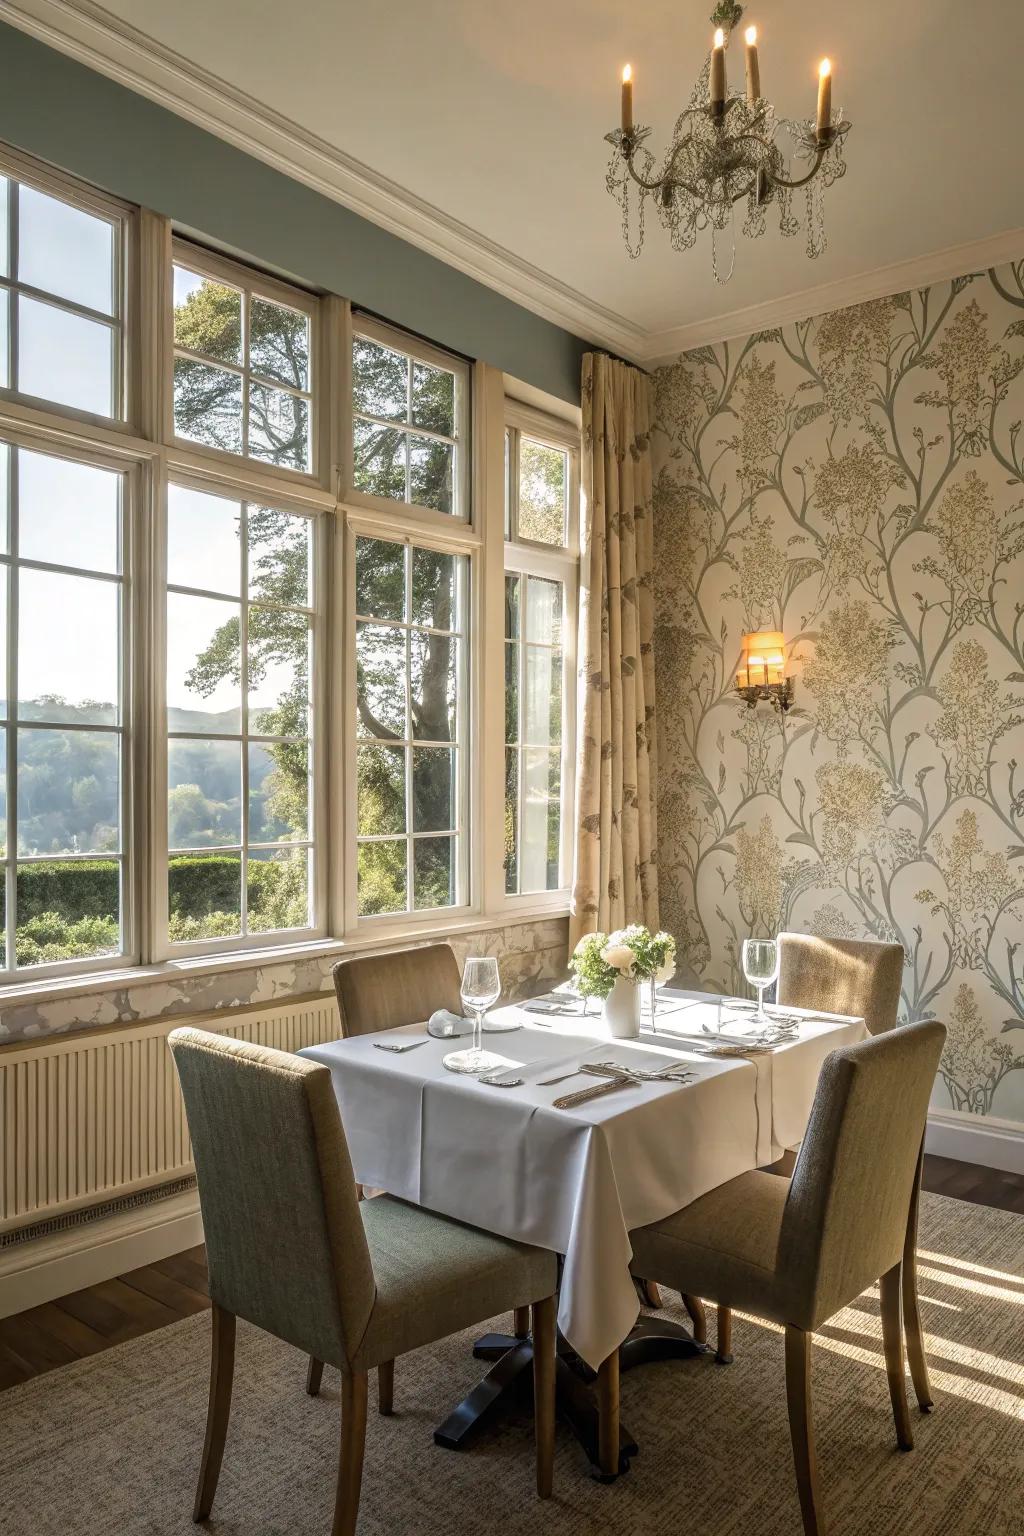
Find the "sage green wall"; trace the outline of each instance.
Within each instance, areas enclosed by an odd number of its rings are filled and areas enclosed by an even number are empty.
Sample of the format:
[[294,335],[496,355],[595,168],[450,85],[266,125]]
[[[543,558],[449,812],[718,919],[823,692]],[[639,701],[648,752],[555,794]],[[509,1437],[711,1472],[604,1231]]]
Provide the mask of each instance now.
[[584,342],[322,195],[137,94],[5,24],[0,24],[0,138],[132,202],[150,207],[210,241],[356,303],[465,356],[487,362],[562,399],[578,403]]

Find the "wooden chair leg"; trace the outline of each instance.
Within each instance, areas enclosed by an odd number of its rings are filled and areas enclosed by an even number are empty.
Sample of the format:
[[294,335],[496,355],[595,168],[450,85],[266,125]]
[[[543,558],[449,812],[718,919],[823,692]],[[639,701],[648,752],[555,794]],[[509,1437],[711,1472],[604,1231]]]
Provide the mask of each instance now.
[[533,1333],[533,1368],[537,1492],[540,1499],[550,1498],[552,1492],[555,1426],[556,1321],[556,1298],[552,1296],[533,1304],[532,1311]]
[[619,1414],[620,1392],[620,1366],[617,1348],[600,1366],[596,1383],[599,1420],[599,1466],[603,1474],[617,1476],[619,1469],[619,1453],[620,1431]]
[[920,1313],[916,1271],[919,1199],[923,1150],[912,1197],[902,1264],[902,1295],[907,1351],[912,1379],[918,1403],[922,1412],[929,1412],[934,1405],[929,1378]]
[[318,1395],[321,1387],[324,1367],[324,1362],[310,1355],[307,1373],[306,1388],[307,1394],[314,1397]]
[[884,1356],[897,1439],[900,1449],[906,1451],[913,1450],[914,1443],[906,1396],[903,1345],[903,1328],[901,1299],[902,1281],[901,1273],[902,1265],[898,1263],[880,1278],[881,1318]]
[[530,1306],[514,1308],[513,1317],[513,1334],[518,1340],[523,1340],[529,1337],[530,1331]]
[[716,1362],[720,1364],[729,1364],[733,1363],[732,1344],[732,1313],[731,1309],[722,1305],[717,1306],[717,1335]]
[[339,1467],[332,1536],[355,1536],[358,1516],[365,1442],[368,1400],[368,1372],[342,1371],[342,1410],[341,1417]]
[[394,1369],[395,1363],[393,1359],[382,1363],[377,1368],[378,1390],[378,1403],[379,1413],[384,1416],[390,1416],[393,1412],[394,1378]]
[[193,1514],[193,1521],[198,1523],[209,1517],[217,1488],[229,1419],[233,1378],[236,1323],[234,1315],[213,1302],[212,1315],[211,1363],[208,1409],[205,1438]]
[[697,1343],[707,1344],[707,1316],[703,1301],[699,1297],[681,1292],[684,1306],[691,1319],[694,1338]]
[[824,1536],[824,1526],[821,1514],[811,1406],[811,1360],[812,1334],[787,1325],[785,1339],[786,1379],[788,1409],[795,1471],[805,1536]]

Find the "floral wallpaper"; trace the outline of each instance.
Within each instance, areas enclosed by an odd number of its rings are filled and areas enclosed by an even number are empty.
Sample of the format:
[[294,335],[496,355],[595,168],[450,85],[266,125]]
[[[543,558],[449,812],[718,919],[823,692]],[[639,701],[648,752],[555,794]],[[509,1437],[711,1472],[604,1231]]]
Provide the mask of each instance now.
[[[901,1012],[908,1021],[937,1016],[950,1028],[936,1103],[961,1112],[1024,1120],[1024,265],[1020,262],[688,353],[655,374],[656,683],[659,701],[659,865],[662,920],[706,986],[742,988],[738,957],[742,937],[784,929],[898,941],[906,956]],[[731,691],[744,630],[783,629],[796,695],[789,716],[743,706]]]

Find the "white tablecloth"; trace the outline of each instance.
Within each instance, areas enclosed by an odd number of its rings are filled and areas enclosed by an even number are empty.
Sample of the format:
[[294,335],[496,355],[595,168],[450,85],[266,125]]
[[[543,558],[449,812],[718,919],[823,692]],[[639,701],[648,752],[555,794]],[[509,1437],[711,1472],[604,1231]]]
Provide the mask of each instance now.
[[[640,1310],[629,1272],[631,1230],[674,1212],[724,1182],[774,1160],[804,1135],[821,1063],[831,1049],[865,1037],[863,1020],[807,1016],[797,1041],[754,1059],[705,1058],[667,1032],[700,1033],[702,1018],[714,1024],[718,1003],[704,994],[675,994],[686,1005],[658,1016],[658,1032],[630,1042],[608,1040],[597,1018],[553,1017],[549,1028],[516,1007],[496,1011],[495,1018],[521,1018],[526,1027],[513,1034],[487,1035],[484,1045],[523,1066],[524,1087],[502,1090],[444,1070],[442,1056],[471,1042],[433,1040],[403,1055],[376,1050],[373,1041],[423,1034],[423,1025],[309,1047],[300,1054],[330,1067],[358,1181],[459,1220],[565,1255],[557,1321],[575,1351],[594,1369],[627,1336]],[[553,1099],[597,1082],[581,1076],[554,1087],[536,1084],[587,1059],[649,1064],[686,1058],[696,1077],[688,1084],[646,1083],[568,1111],[552,1108]]]

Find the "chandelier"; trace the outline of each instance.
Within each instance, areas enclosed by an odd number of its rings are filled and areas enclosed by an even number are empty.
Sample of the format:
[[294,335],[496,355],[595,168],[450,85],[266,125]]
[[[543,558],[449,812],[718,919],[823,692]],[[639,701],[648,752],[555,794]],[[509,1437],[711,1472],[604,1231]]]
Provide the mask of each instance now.
[[[742,233],[754,239],[765,232],[769,206],[777,208],[781,235],[792,237],[802,229],[793,193],[805,188],[806,255],[817,258],[826,247],[823,213],[823,190],[847,171],[842,146],[851,124],[832,108],[832,73],[829,59],[820,62],[816,116],[805,120],[777,120],[774,106],[761,93],[756,27],[745,31],[745,94],[728,95],[725,55],[744,8],[731,0],[721,0],[710,18],[717,26],[712,49],[687,105],[676,121],[672,142],[660,170],[645,143],[652,130],[633,122],[633,76],[629,64],[622,72],[622,126],[605,137],[613,147],[605,185],[621,206],[623,235],[629,256],[637,258],[644,243],[646,201],[649,197],[676,250],[689,250],[704,229],[712,228],[712,265],[717,282],[729,282],[735,263],[735,209],[745,202]],[[780,130],[788,136],[794,168],[775,140]]]

